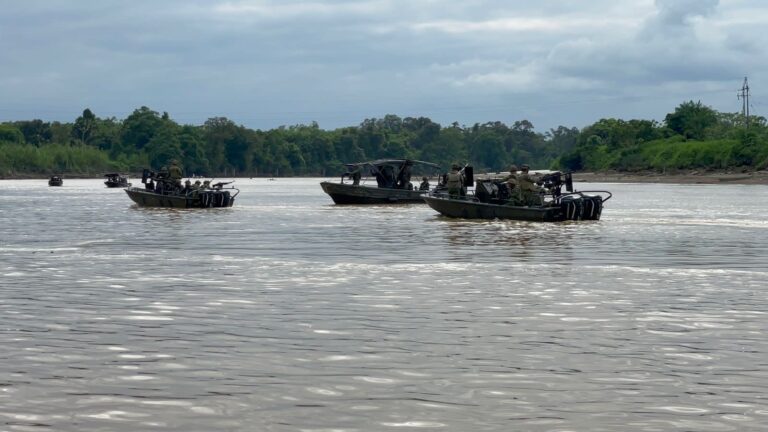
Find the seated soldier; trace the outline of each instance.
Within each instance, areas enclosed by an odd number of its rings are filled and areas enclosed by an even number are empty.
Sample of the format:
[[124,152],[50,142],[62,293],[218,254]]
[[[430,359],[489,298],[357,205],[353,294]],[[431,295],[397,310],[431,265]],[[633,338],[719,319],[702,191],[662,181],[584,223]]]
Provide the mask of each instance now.
[[523,165],[521,168],[521,173],[518,177],[518,182],[524,205],[541,205],[542,202],[540,193],[542,189],[536,185],[537,176],[530,175],[528,165]]
[[430,185],[428,179],[428,177],[424,176],[422,177],[422,181],[419,187],[419,190],[422,191],[427,191],[430,189]]

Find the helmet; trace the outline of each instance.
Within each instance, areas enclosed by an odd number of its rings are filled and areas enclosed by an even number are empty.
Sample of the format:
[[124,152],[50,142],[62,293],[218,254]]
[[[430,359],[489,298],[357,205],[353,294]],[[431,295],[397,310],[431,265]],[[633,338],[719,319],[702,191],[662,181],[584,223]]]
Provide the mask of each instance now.
[[509,169],[510,172],[514,172],[518,171],[518,167],[516,165],[512,164]]
[[452,169],[459,170],[460,168],[458,164],[453,164],[452,167]]
[[522,164],[521,169],[525,171],[529,170],[529,166],[527,165],[523,165]]
[[175,159],[173,159],[169,162],[173,165],[177,164],[179,162]]
[[427,181],[428,179],[428,177],[424,176],[423,175],[422,180]]

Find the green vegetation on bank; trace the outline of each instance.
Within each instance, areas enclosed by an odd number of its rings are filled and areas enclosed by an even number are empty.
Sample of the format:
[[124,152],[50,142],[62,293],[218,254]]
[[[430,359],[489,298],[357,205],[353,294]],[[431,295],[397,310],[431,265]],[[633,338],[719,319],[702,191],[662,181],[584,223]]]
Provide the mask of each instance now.
[[222,117],[208,119],[203,125],[180,125],[167,115],[142,106],[125,119],[99,118],[88,108],[72,123],[50,122],[35,120],[0,123],[0,177],[27,176],[60,173],[97,176],[106,171],[137,172],[146,167],[157,169],[173,158],[180,160],[187,174],[218,176],[297,175],[335,176],[341,172],[343,163],[383,158],[409,158],[435,162],[445,167],[456,161],[472,163],[478,171],[504,171],[512,163],[577,171],[617,171],[712,169],[763,169],[768,167],[768,127],[763,117],[751,116],[747,125],[742,115],[721,113],[693,101],[683,103],[665,117],[665,121],[604,119],[582,129],[562,126],[540,134],[528,120],[515,121],[511,126],[498,121],[466,126],[455,123],[445,127],[428,119],[387,115],[380,119],[366,119],[359,125],[330,130],[321,130],[317,124],[286,126],[264,131],[250,129]]

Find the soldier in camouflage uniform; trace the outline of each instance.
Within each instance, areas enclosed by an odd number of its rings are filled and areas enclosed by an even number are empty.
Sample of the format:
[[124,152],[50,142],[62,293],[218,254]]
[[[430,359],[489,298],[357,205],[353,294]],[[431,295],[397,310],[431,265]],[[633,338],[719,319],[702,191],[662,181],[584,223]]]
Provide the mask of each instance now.
[[539,192],[541,192],[541,188],[536,185],[537,178],[534,176],[529,174],[529,169],[528,165],[523,165],[521,168],[522,172],[518,176],[518,182],[522,197],[523,204],[529,206],[542,204],[541,196]]

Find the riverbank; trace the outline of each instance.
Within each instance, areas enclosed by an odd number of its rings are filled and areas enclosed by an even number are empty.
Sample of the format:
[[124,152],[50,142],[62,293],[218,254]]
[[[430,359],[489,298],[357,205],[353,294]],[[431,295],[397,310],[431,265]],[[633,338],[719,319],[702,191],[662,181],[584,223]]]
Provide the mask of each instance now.
[[727,171],[694,171],[669,173],[647,172],[578,172],[573,174],[574,182],[585,183],[596,182],[603,183],[654,183],[677,184],[753,184],[768,185],[768,170],[739,172]]
[[[600,172],[573,172],[574,181],[580,183],[653,183],[676,184],[753,184],[768,185],[768,170],[739,172],[729,171],[697,171],[660,173],[656,172],[620,172],[616,171]],[[32,174],[15,174],[8,176],[0,176],[0,180],[10,180],[46,179],[50,178]],[[104,175],[94,175],[76,174],[68,175],[64,174],[64,179],[101,179]],[[258,178],[267,178],[270,176],[258,176]],[[140,176],[128,176],[132,178],[140,178]]]

